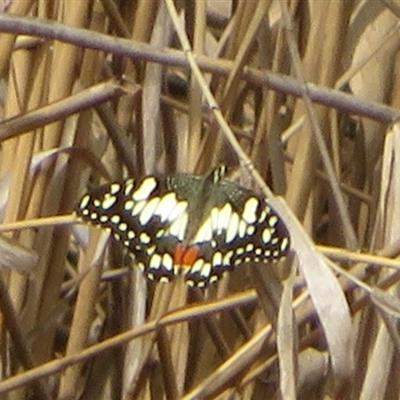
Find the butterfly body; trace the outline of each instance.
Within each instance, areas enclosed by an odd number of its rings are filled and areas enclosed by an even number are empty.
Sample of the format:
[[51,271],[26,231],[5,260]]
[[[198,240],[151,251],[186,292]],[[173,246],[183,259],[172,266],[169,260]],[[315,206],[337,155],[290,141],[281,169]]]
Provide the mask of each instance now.
[[136,182],[132,178],[120,183],[106,184],[83,196],[77,209],[77,214],[87,221],[110,229],[116,239],[120,241],[135,257],[136,263],[150,279],[158,281],[169,281],[178,275],[184,275],[187,285],[203,287],[218,280],[224,273],[243,263],[252,261],[263,262],[276,260],[285,256],[289,250],[290,240],[287,230],[280,218],[264,199],[253,192],[223,178],[225,167],[219,167],[209,174],[201,176],[186,174],[178,174],[166,177],[147,176]]

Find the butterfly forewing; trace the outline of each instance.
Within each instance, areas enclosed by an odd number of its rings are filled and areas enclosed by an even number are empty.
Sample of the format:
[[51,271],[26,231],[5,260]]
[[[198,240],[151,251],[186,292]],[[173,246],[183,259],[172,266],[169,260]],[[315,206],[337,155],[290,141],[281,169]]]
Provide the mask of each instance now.
[[266,262],[280,259],[286,255],[289,249],[289,234],[284,224],[266,201],[251,191],[241,187],[229,181],[221,181],[214,191],[214,205],[208,217],[199,228],[199,234],[202,229],[206,236],[209,230],[205,227],[211,226],[212,239],[201,240],[201,234],[197,238],[197,243],[199,247],[199,254],[194,268],[188,268],[186,278],[189,284],[204,286],[217,280],[226,272],[231,270],[237,266],[247,262]]
[[82,197],[76,212],[85,220],[110,229],[116,239],[120,241],[135,257],[137,264],[151,280],[168,281],[182,273],[189,285],[203,287],[218,280],[224,273],[243,263],[252,261],[263,262],[279,259],[286,255],[290,246],[289,236],[286,227],[267,202],[253,192],[231,182],[222,179],[222,169],[216,169],[212,174],[201,176],[179,174],[168,177],[148,176],[138,181],[128,180],[122,183],[115,183],[104,185]]
[[119,241],[135,256],[137,265],[146,272],[149,277],[156,280],[160,280],[164,277],[169,281],[176,273],[171,255],[179,240],[179,236],[174,236],[170,231],[186,212],[187,202],[178,200],[176,194],[168,189],[166,180],[150,176],[138,181],[130,179],[122,183],[107,184],[100,187],[83,196],[77,209],[77,213],[85,220],[94,224],[110,229],[115,239]]

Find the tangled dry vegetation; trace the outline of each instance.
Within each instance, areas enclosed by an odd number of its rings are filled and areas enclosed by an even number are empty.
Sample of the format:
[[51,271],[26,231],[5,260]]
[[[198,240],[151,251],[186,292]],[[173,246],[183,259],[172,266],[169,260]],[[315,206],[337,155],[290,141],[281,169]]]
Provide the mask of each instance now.
[[[399,226],[399,133],[398,91],[399,9],[396,1],[245,1],[149,1],[88,0],[39,2],[9,0],[0,18],[1,112],[0,200],[2,220],[0,242],[1,279],[0,284],[0,397],[6,399],[386,399],[400,398],[398,336]],[[245,265],[205,291],[189,289],[178,280],[169,284],[148,283],[116,242],[107,242],[99,229],[83,227],[71,214],[80,195],[101,182],[153,173],[169,174],[179,171],[202,173],[223,162],[234,170],[233,179],[269,196],[290,230],[293,251],[288,260],[272,265]],[[266,184],[285,201],[268,194]]]

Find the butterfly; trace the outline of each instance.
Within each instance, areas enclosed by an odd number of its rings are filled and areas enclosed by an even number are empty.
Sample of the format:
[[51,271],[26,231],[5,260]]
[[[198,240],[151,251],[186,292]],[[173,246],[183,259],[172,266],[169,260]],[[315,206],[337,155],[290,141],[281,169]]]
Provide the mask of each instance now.
[[204,287],[216,281],[227,272],[244,263],[251,262],[267,262],[277,260],[286,256],[290,248],[290,236],[284,223],[264,198],[254,192],[224,178],[226,167],[220,166],[207,175],[178,174],[160,177],[153,175],[146,176],[140,180],[128,179],[123,182],[115,182],[103,185],[84,195],[81,199],[76,209],[77,214],[85,221],[110,229],[115,239],[121,242],[135,258],[136,265],[142,269],[148,278],[156,281],[167,282],[181,274],[189,286]]

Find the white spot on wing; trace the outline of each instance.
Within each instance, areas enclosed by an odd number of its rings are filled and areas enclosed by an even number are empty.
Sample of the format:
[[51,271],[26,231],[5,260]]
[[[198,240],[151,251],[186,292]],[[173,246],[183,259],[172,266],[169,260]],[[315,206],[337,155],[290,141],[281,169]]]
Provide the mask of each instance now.
[[172,258],[170,254],[166,253],[165,253],[162,258],[162,264],[165,269],[170,272],[174,271],[173,270],[173,267],[174,263]]
[[132,179],[128,179],[125,183],[124,195],[127,196],[130,194],[134,186],[134,180]]
[[270,208],[269,207],[265,207],[267,208],[262,210],[260,215],[258,219],[258,223],[263,223],[265,221],[266,217],[270,211]]
[[211,216],[213,228],[215,230],[219,229],[218,228],[219,211],[218,208],[215,207],[211,209]]
[[246,202],[243,211],[243,218],[248,224],[252,224],[256,222],[257,220],[257,208],[259,203],[258,199],[254,197],[250,197]]
[[169,215],[168,219],[171,223],[172,222],[180,215],[186,211],[188,204],[186,201],[179,201],[177,204],[177,205],[173,210],[171,214]]
[[239,228],[238,230],[240,239],[241,238],[243,238],[245,236],[247,228],[247,225],[245,221],[244,220],[240,220],[239,224]]
[[154,215],[154,212],[158,205],[160,200],[157,196],[149,201],[147,203],[141,212],[139,217],[139,221],[142,226],[146,225]]
[[169,233],[173,236],[177,238],[179,239],[177,240],[183,241],[188,221],[188,214],[184,213],[173,221],[168,230]]
[[126,202],[125,200],[124,206],[124,210],[129,211],[133,209],[131,208],[133,208],[135,204],[133,200],[127,200]]
[[256,229],[254,225],[248,225],[247,227],[246,234],[249,236],[253,235],[255,233],[255,229]]
[[107,196],[109,197],[105,197],[101,204],[101,205],[104,210],[108,210],[109,209],[116,203],[117,199],[117,197],[115,196]]
[[226,203],[219,213],[217,230],[219,234],[223,230],[227,229],[232,212],[232,206],[228,203]]
[[227,243],[231,243],[236,237],[238,233],[239,222],[239,218],[238,214],[234,212],[231,216],[228,227],[226,231],[226,236],[225,240]]
[[156,250],[156,246],[154,245],[152,246],[147,248],[145,251],[148,256],[152,256],[150,255],[154,254],[155,250]]
[[278,222],[278,217],[274,215],[273,215],[269,217],[268,222],[268,223],[270,227],[274,227]]
[[122,218],[118,215],[116,214],[111,217],[111,222],[114,224],[119,224],[119,223],[121,219]]
[[201,272],[201,276],[208,278],[210,276],[211,272],[211,264],[209,263],[204,263],[203,268],[202,267],[200,274]]
[[204,260],[200,258],[195,261],[189,271],[190,271],[191,274],[198,273],[202,270],[204,264]]
[[236,253],[237,255],[241,255],[245,253],[243,252],[245,252],[243,247],[240,247],[236,249]]
[[79,207],[82,209],[86,208],[90,201],[90,197],[89,195],[85,195],[81,200]]
[[110,194],[114,195],[118,193],[121,189],[121,185],[117,183],[112,183],[110,186]]
[[230,251],[228,251],[224,256],[223,261],[223,265],[227,265],[228,266],[230,265],[231,259],[233,255],[234,254],[232,250]]
[[262,235],[262,240],[264,244],[269,244],[271,240],[271,232],[269,228],[267,228],[263,230]]
[[140,184],[138,188],[136,189],[132,195],[132,199],[135,201],[142,201],[148,199],[148,198],[157,185],[157,181],[156,181],[155,177],[150,176],[150,177],[145,178]]
[[201,243],[209,241],[211,241],[212,237],[212,220],[209,218],[207,218],[200,227],[197,232],[193,239],[192,243]]
[[218,276],[216,275],[211,275],[209,279],[209,283],[212,284],[216,282],[217,280],[218,282]]
[[175,193],[171,192],[162,197],[154,213],[155,214],[160,216],[161,222],[165,222],[167,220],[171,213],[177,205],[177,201]]
[[284,237],[281,242],[281,243],[280,247],[281,251],[285,251],[288,247],[289,241],[287,237]]
[[141,243],[145,244],[149,244],[151,240],[150,236],[146,233],[144,232],[142,232],[139,237],[139,238],[141,242]]
[[137,267],[142,271],[146,270],[145,269],[145,264],[142,262],[137,262]]
[[165,232],[165,229],[162,229],[158,230],[155,236],[156,238],[160,238],[164,236]]
[[212,264],[215,266],[221,265],[222,263],[222,256],[221,252],[218,251],[214,253],[212,260]]
[[118,225],[118,229],[123,232],[125,232],[127,229],[128,225],[124,222],[123,222]]
[[246,252],[252,252],[254,248],[254,245],[252,243],[248,243],[246,246]]
[[138,215],[142,210],[145,206],[146,205],[146,201],[142,200],[144,201],[140,201],[135,204],[131,211],[131,215],[134,216]]
[[158,254],[153,254],[150,260],[149,264],[149,268],[152,269],[159,269],[161,265],[161,260],[162,262],[161,256]]

